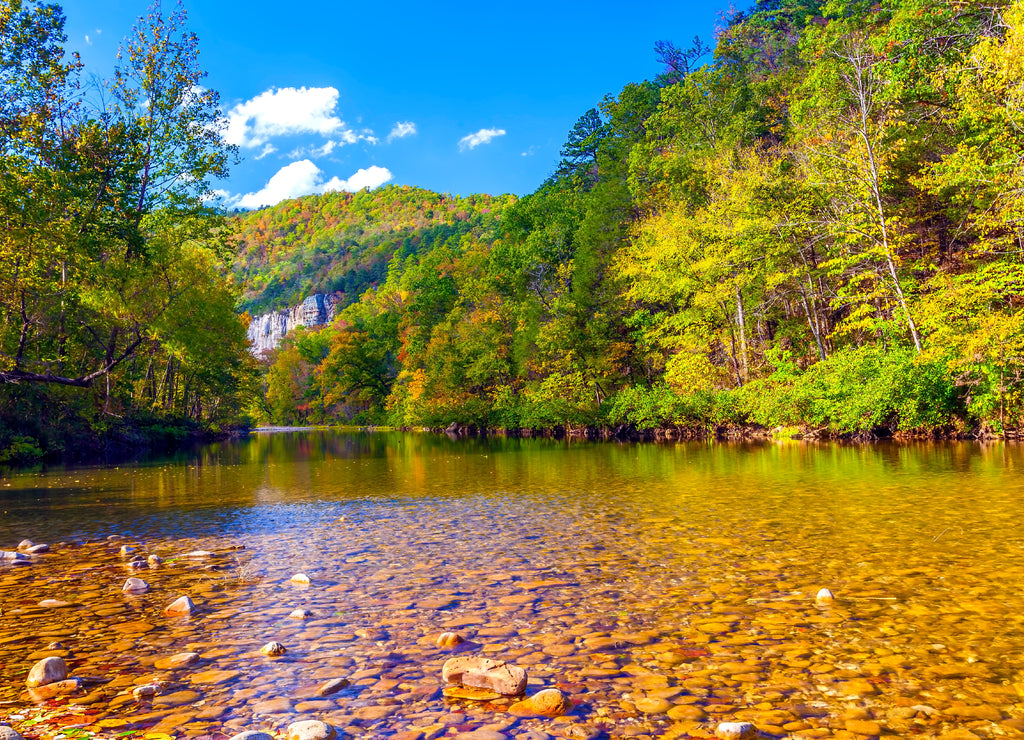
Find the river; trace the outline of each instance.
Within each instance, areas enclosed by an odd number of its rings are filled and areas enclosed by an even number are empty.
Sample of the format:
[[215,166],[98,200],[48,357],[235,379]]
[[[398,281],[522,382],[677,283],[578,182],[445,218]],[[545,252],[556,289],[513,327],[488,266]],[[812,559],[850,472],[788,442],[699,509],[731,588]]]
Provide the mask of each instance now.
[[[27,736],[105,737],[228,737],[247,728],[279,732],[298,719],[323,719],[346,737],[422,740],[475,733],[478,738],[610,737],[671,738],[713,736],[719,721],[752,721],[764,737],[861,737],[879,735],[956,738],[1020,736],[1024,727],[1024,452],[1019,445],[966,442],[851,445],[800,442],[633,444],[503,439],[450,439],[436,434],[304,432],[256,435],[155,463],[10,474],[0,480],[0,548],[12,550],[25,538],[52,547],[27,566],[0,565],[0,716]],[[558,687],[575,704],[557,718],[515,716],[507,711],[514,699],[466,700],[442,695],[441,666],[452,655],[481,655],[522,666],[530,677],[527,693]],[[38,703],[25,691],[25,675],[37,659],[60,655],[83,684],[76,692]],[[163,608],[183,594],[196,604],[191,616],[167,616]],[[466,641],[457,647],[437,647],[439,633],[456,632]],[[122,594],[128,576],[145,580],[148,592]],[[192,665],[168,668],[169,655],[197,653]],[[346,679],[346,687],[324,697],[317,690],[330,679]],[[259,653],[270,640],[286,647],[278,658]],[[138,686],[156,686],[156,696],[134,696]],[[832,602],[815,599],[822,587],[833,592]]]

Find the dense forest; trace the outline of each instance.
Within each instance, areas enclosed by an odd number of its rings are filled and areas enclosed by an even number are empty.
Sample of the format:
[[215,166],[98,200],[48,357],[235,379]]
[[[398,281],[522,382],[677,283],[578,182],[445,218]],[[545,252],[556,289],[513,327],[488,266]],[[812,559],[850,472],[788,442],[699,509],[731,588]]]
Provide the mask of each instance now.
[[64,14],[57,4],[0,1],[0,463],[29,464],[42,456],[99,459],[111,452],[149,449],[238,423],[259,371],[248,355],[244,322],[236,313],[236,292],[225,270],[231,259],[230,223],[208,205],[212,181],[225,175],[236,154],[223,143],[218,97],[203,85],[196,36],[188,30],[181,8],[165,15],[156,5],[125,40],[112,78],[100,81],[85,76],[79,58],[65,53]]
[[[78,62],[64,59],[61,10],[26,1],[20,11],[3,4],[0,119],[0,455],[12,459],[69,443],[68,427],[94,439],[116,425],[215,427],[246,420],[259,421],[623,433],[660,429],[699,434],[769,431],[781,435],[1016,434],[1024,414],[1024,87],[1024,2],[767,0],[724,17],[712,50],[698,38],[686,49],[664,40],[654,44],[653,80],[629,84],[579,116],[547,181],[527,197],[451,196],[405,187],[307,197],[231,217],[207,208],[210,179],[224,175],[235,153],[218,138],[215,95],[198,86],[195,40],[178,17],[150,16],[107,88],[112,103],[100,112],[81,102]],[[312,292],[343,292],[345,306],[329,326],[295,332],[260,366],[244,352],[245,316],[294,304]]]
[[269,365],[263,417],[278,422],[352,421],[407,426],[582,430],[671,428],[697,433],[760,429],[823,435],[1014,433],[1021,421],[1024,249],[1021,239],[1024,133],[1024,4],[978,2],[770,0],[728,17],[711,51],[698,38],[686,49],[661,41],[654,48],[664,71],[652,81],[632,83],[583,114],[570,132],[556,171],[536,192],[504,207],[491,230],[455,236],[391,260],[385,280],[345,310],[330,327],[291,335]]

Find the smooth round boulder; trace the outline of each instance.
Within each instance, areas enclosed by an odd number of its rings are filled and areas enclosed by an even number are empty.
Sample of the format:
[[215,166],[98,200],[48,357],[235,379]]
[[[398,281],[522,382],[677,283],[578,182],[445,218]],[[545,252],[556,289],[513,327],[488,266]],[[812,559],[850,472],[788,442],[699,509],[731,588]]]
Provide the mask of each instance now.
[[37,554],[46,553],[50,551],[50,546],[47,544],[41,543],[26,547],[25,550],[28,554]]
[[4,724],[0,726],[0,740],[25,740],[15,729],[8,725]]
[[200,654],[196,652],[183,652],[167,657],[157,659],[153,666],[159,670],[172,670],[187,667],[195,664],[199,662],[201,658]]
[[284,645],[276,641],[272,641],[264,645],[260,650],[262,654],[272,657],[279,656],[285,654],[286,650]]
[[28,539],[24,539],[17,545],[17,549],[24,550],[34,546],[34,542]]
[[147,563],[149,567],[157,567],[163,563],[163,559],[159,556],[154,554],[150,554],[147,559]]
[[447,648],[454,647],[465,642],[465,639],[460,634],[453,632],[444,632],[439,635],[436,641],[437,648]]
[[336,678],[328,681],[321,685],[317,690],[317,695],[322,697],[331,695],[350,685],[350,680],[343,678]]
[[57,657],[47,657],[36,663],[29,672],[26,683],[30,689],[65,680],[68,675],[68,669],[64,659]]
[[195,603],[186,595],[180,597],[163,609],[165,614],[178,616],[189,615],[195,611]]
[[332,740],[336,735],[336,731],[333,726],[318,720],[306,720],[297,722],[288,726],[286,734],[286,740]]
[[556,717],[564,714],[572,708],[572,703],[564,693],[556,688],[548,688],[540,691],[532,696],[511,705],[508,710],[510,714],[521,716],[537,716]]
[[311,581],[309,577],[304,573],[295,573],[290,579],[291,582],[298,585],[310,585]]
[[816,593],[816,601],[820,604],[831,604],[834,600],[834,596],[830,589],[823,587]]
[[150,588],[149,584],[140,578],[130,577],[125,582],[122,588],[122,593],[137,594],[145,593]]
[[716,729],[716,737],[722,740],[749,740],[755,737],[757,733],[756,727],[752,723],[746,722],[721,722]]
[[249,730],[237,734],[231,737],[229,740],[276,740],[273,735],[261,731]]
[[161,686],[156,683],[151,683],[135,687],[131,692],[136,700],[150,699],[158,695],[161,690]]

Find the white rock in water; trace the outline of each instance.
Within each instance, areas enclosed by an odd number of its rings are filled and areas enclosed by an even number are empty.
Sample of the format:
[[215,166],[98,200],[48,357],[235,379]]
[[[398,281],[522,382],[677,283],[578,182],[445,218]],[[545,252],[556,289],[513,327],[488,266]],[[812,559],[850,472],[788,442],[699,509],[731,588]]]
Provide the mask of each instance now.
[[34,546],[34,542],[28,539],[24,539],[18,544],[17,549],[22,550],[29,548]]
[[123,558],[136,552],[137,548],[135,546],[127,545],[123,545],[120,549],[120,554]]
[[287,651],[284,645],[276,641],[272,641],[264,645],[259,651],[265,655],[273,657],[282,655]]
[[178,598],[164,609],[164,613],[172,615],[190,615],[195,609],[195,603],[186,595]]
[[297,609],[289,614],[289,618],[296,619],[307,619],[313,617],[313,613],[309,610],[305,609]]
[[718,725],[716,732],[716,736],[722,740],[749,740],[755,737],[757,732],[755,726],[748,722],[723,722]]
[[0,560],[15,564],[20,563],[26,563],[30,562],[29,558],[25,555],[19,552],[11,551],[0,551]]
[[159,694],[161,690],[161,685],[154,683],[142,685],[136,687],[131,691],[136,700],[146,699],[154,697]]
[[0,726],[0,740],[25,740],[18,732],[8,725],[4,724]]
[[122,592],[127,593],[143,593],[149,590],[150,587],[148,583],[139,578],[132,577],[127,579],[123,585]]
[[163,563],[163,559],[159,555],[152,554],[147,557],[147,562],[150,567],[155,567],[160,565]]
[[287,740],[330,740],[335,737],[336,731],[331,725],[317,720],[306,720],[293,723],[288,727],[286,735]]
[[310,585],[311,582],[309,577],[304,573],[297,573],[291,577],[290,582],[300,585]]
[[26,547],[25,550],[28,554],[36,554],[45,553],[50,551],[50,546],[47,544],[40,543],[42,544],[37,544]]
[[816,600],[819,604],[826,604],[834,602],[834,594],[827,588],[822,587],[817,593]]
[[201,550],[194,551],[190,551],[180,556],[183,558],[190,559],[204,559],[212,557],[216,554],[211,551]]
[[26,683],[29,688],[34,688],[61,681],[67,678],[68,674],[67,666],[64,660],[58,657],[47,657],[36,663],[29,672]]
[[526,670],[512,664],[485,658],[468,656],[452,658],[445,662],[442,668],[442,677],[445,683],[456,683],[466,687],[486,689],[508,696],[514,696],[524,693],[527,681]]
[[237,734],[231,737],[230,740],[276,740],[274,736],[264,732],[252,730],[248,730]]

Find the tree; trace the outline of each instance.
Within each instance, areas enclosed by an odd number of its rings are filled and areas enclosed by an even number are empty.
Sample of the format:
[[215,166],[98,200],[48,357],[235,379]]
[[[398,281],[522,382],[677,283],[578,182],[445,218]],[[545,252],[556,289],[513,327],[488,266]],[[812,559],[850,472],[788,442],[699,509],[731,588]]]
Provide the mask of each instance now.
[[114,371],[150,344],[174,344],[168,328],[183,325],[169,318],[187,303],[186,296],[203,285],[182,282],[174,264],[182,249],[207,251],[220,262],[227,254],[223,219],[204,204],[210,193],[209,178],[224,176],[233,151],[219,137],[216,94],[201,88],[195,35],[187,30],[182,7],[165,16],[158,2],[140,22],[121,53],[121,62],[112,82],[103,84],[98,96],[111,104],[90,110],[79,94],[78,61],[63,62],[63,16],[58,7],[27,0],[21,6],[5,2],[0,20],[0,74],[5,85],[0,112],[2,170],[0,192],[0,383],[42,383],[87,388]]

